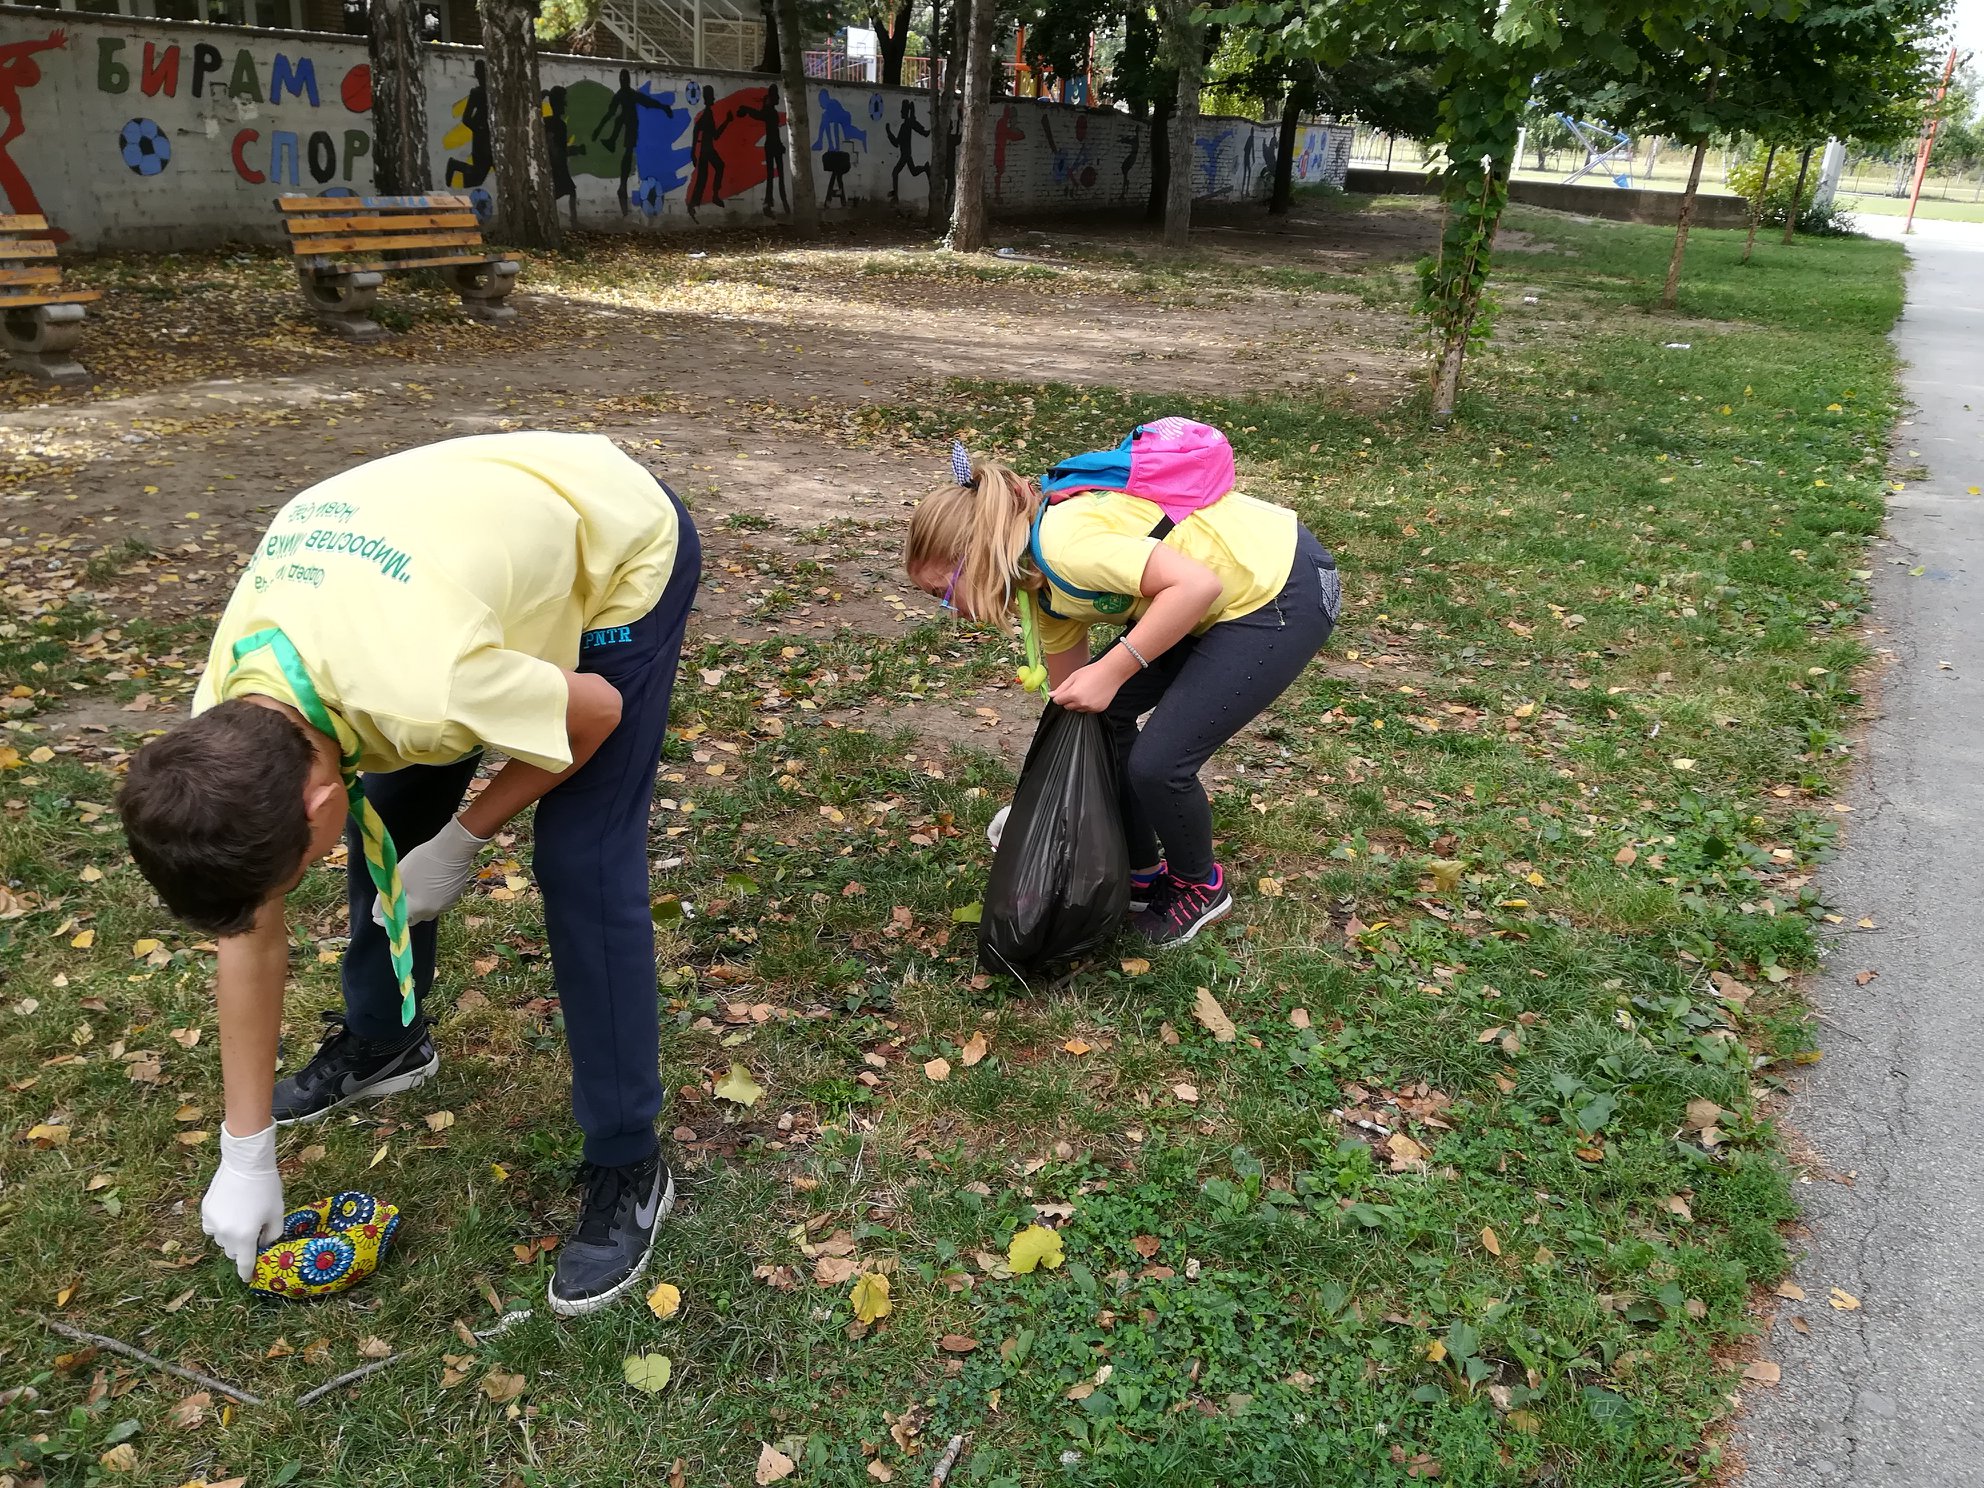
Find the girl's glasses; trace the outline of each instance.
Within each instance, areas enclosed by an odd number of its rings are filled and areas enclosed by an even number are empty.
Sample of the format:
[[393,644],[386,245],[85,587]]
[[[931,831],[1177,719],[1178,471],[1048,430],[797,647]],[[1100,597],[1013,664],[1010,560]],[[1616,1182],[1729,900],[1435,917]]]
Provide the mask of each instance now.
[[957,613],[953,598],[956,583],[961,575],[964,560],[961,556],[951,575],[940,604],[942,611],[950,613]]

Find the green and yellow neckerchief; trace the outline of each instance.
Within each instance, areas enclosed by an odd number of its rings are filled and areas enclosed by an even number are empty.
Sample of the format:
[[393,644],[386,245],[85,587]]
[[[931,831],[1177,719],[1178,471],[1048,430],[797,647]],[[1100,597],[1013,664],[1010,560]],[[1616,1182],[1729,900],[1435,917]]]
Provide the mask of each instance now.
[[358,823],[367,869],[377,891],[383,911],[391,963],[402,994],[402,1025],[411,1025],[416,1012],[407,905],[395,849],[385,825],[362,788],[357,744],[347,749],[335,719],[321,699],[297,650],[280,628],[270,627],[246,636],[233,645],[231,656],[236,667],[249,654],[264,648],[270,649],[307,723],[336,743],[351,815]]

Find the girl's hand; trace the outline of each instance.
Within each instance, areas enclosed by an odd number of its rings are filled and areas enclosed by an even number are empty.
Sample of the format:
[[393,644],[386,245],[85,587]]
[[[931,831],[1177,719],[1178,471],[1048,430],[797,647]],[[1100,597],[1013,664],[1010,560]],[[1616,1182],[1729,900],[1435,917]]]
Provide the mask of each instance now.
[[1075,671],[1050,693],[1051,700],[1070,711],[1086,713],[1099,713],[1107,710],[1121,686],[1121,681],[1110,674],[1108,669],[1096,663],[1089,663]]

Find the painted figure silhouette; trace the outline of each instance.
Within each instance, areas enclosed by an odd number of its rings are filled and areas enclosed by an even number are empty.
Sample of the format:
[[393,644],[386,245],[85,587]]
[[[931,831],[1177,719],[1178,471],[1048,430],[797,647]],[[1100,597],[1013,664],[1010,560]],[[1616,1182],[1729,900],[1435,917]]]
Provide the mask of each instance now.
[[735,114],[719,121],[716,114],[717,100],[713,84],[705,84],[702,95],[704,107],[695,119],[691,143],[694,177],[686,201],[691,217],[695,218],[695,207],[706,198],[716,206],[723,207],[722,190],[723,163],[716,147],[721,136],[735,120]]
[[779,105],[780,97],[778,86],[774,84],[765,89],[761,105],[757,109],[743,108],[737,111],[737,115],[760,120],[764,126],[765,199],[764,210],[767,215],[773,215],[773,190],[775,182],[781,208],[789,213],[790,209],[786,195],[785,178],[786,147],[781,129],[783,118]]
[[913,102],[905,100],[902,105],[902,125],[900,130],[891,130],[885,124],[884,129],[889,143],[898,149],[899,154],[891,176],[890,201],[898,200],[898,182],[901,174],[906,168],[913,177],[929,173],[929,163],[919,165],[914,162],[912,152],[914,137],[920,135],[928,138],[929,130],[918,121]]
[[576,229],[578,216],[576,185],[570,170],[569,157],[574,141],[570,133],[566,115],[567,91],[563,86],[553,86],[542,95],[547,111],[543,117],[548,159],[554,188],[554,200],[567,200],[571,225]]
[[847,151],[838,149],[824,151],[821,157],[822,164],[828,175],[828,184],[821,205],[831,205],[837,200],[844,206],[848,204],[845,189],[845,179],[852,166],[852,157]]
[[1131,177],[1139,154],[1143,131],[1142,126],[1133,124],[1130,133],[1129,145],[1121,166],[1122,186],[1122,199],[1127,200],[1130,191]]
[[856,127],[851,114],[846,107],[833,97],[829,90],[822,88],[819,93],[820,123],[812,148],[817,151],[826,150],[845,151],[849,139],[857,140],[865,150],[867,133]]
[[13,42],[0,47],[0,115],[4,115],[4,127],[0,127],[0,195],[14,214],[41,215],[41,207],[20,167],[9,157],[9,146],[26,131],[21,93],[41,81],[42,73],[34,58],[37,53],[65,48],[67,34],[58,28],[41,40]]
[[1002,197],[1003,176],[1006,169],[1007,144],[1022,141],[1027,137],[1018,127],[1016,105],[1008,103],[995,129],[994,165],[995,169],[995,200]]
[[594,141],[603,143],[608,150],[621,149],[618,200],[623,216],[630,211],[628,183],[636,168],[636,148],[639,136],[639,113],[642,108],[661,110],[666,117],[673,117],[674,111],[670,104],[633,88],[630,70],[623,68],[620,73],[620,84],[592,137]]
[[1225,189],[1219,182],[1219,160],[1232,132],[1228,130],[1212,138],[1199,137],[1194,142],[1204,156],[1205,184],[1205,194],[1209,196],[1225,195]]
[[471,189],[482,186],[491,171],[490,135],[487,97],[486,63],[478,60],[474,65],[475,82],[465,102],[460,122],[470,133],[469,159],[465,162],[453,157],[447,163],[444,178],[449,185]]

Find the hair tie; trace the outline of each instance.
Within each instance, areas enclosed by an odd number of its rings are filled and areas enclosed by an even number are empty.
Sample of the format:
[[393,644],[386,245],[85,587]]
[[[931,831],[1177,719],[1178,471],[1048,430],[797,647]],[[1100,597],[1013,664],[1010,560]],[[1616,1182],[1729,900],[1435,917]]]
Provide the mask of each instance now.
[[962,442],[954,440],[951,447],[951,462],[952,472],[959,486],[969,488],[974,484],[970,456]]

